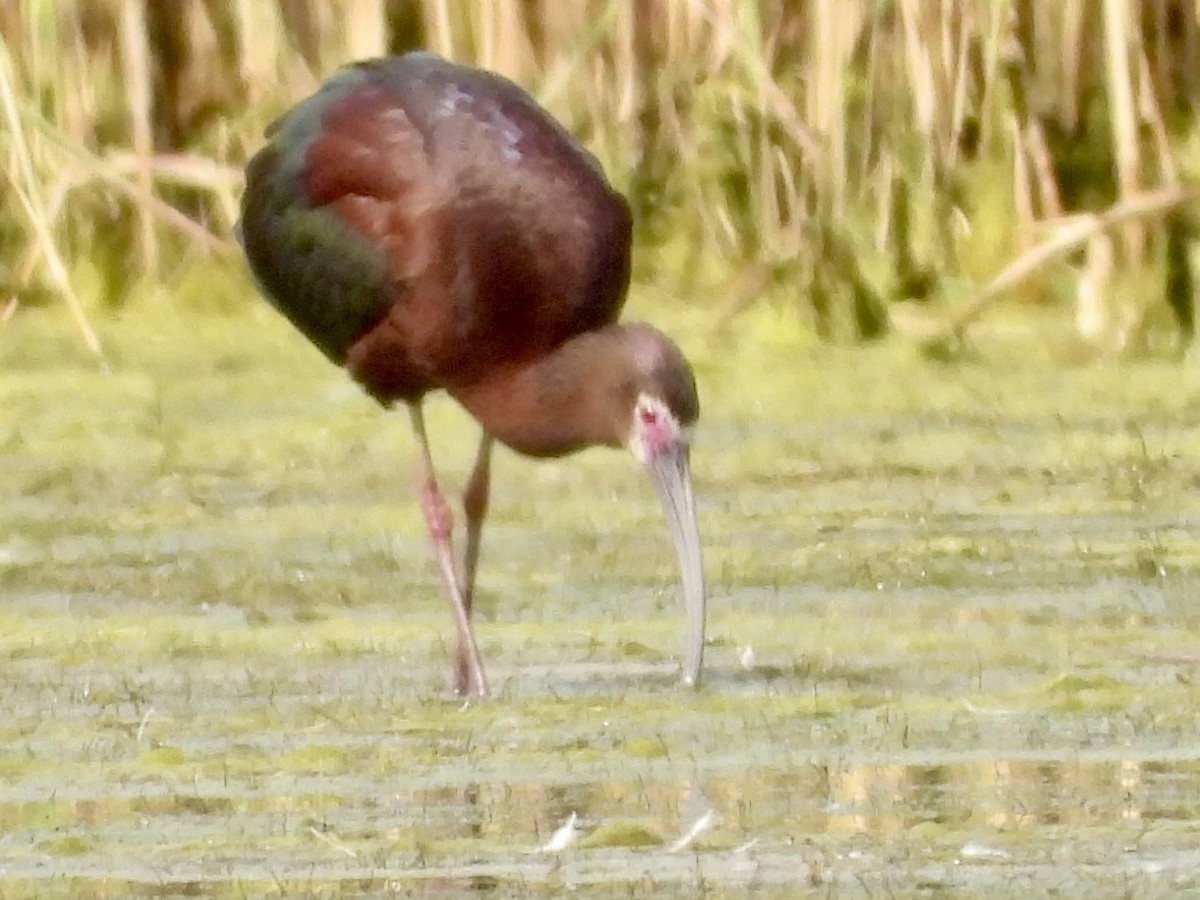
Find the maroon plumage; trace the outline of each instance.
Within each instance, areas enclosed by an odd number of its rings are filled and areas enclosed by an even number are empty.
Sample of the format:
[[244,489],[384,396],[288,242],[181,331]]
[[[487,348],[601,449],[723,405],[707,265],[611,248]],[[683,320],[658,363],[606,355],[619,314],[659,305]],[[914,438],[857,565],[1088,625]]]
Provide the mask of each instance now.
[[[331,359],[344,367],[380,403],[409,403],[427,464],[422,474],[426,514],[452,602],[469,616],[471,586],[486,495],[491,438],[532,456],[558,455],[596,444],[648,446],[640,437],[644,415],[670,420],[686,470],[687,431],[698,415],[694,378],[678,347],[651,326],[615,324],[629,284],[631,222],[627,202],[609,186],[596,160],[520,88],[497,75],[453,64],[425,53],[348,66],[271,127],[268,144],[249,162],[240,229],[249,264],[266,297]],[[419,404],[424,393],[445,388],[479,420],[486,434],[468,496],[483,494],[478,515],[468,509],[468,560],[465,591],[448,564],[449,521],[428,461]],[[460,623],[460,690],[486,691],[481,671],[472,676],[463,645],[474,641]],[[690,651],[689,668],[699,670],[698,651]]]

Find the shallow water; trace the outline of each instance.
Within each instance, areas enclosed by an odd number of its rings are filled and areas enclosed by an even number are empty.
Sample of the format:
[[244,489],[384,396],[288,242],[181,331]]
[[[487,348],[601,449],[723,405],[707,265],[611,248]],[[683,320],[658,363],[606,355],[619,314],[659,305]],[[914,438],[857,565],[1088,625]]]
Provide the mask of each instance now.
[[[405,415],[382,415],[265,309],[190,319],[165,309],[101,321],[113,363],[104,373],[77,351],[68,323],[49,312],[25,314],[0,333],[0,890],[2,895],[379,894],[790,896],[1179,896],[1200,892],[1199,639],[1200,369],[1164,361],[1067,365],[1045,332],[983,337],[976,355],[952,366],[928,361],[902,342],[858,351],[807,345],[784,313],[757,312],[719,342],[682,308],[657,315],[695,357],[705,410],[694,459],[712,598],[706,682],[694,693],[676,683],[682,632],[674,559],[654,495],[626,455],[599,451],[544,464],[499,454],[481,574],[479,635],[497,698],[471,706],[442,695],[449,631],[411,486],[412,446]],[[446,486],[461,484],[476,440],[472,426],[446,402],[434,402],[429,421]],[[574,812],[576,835],[561,852],[538,852]]]

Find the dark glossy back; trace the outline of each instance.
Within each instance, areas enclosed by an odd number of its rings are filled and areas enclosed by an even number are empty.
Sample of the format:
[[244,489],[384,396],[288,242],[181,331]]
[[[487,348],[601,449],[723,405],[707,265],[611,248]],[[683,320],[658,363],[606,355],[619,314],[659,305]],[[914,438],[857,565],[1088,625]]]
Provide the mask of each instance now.
[[463,385],[542,355],[573,336],[617,319],[629,281],[630,216],[627,204],[608,184],[594,158],[520,88],[503,78],[421,53],[361,63],[341,71],[273,126],[268,144],[249,162],[243,206],[242,238],[254,275],[271,301],[332,360],[345,364],[380,401],[414,398],[430,388]]

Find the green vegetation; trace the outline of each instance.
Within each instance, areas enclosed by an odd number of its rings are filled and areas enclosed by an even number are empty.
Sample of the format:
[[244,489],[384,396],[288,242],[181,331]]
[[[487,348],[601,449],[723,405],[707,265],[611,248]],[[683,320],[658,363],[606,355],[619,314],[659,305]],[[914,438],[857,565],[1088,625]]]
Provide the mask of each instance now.
[[[441,698],[450,629],[410,486],[412,443],[402,416],[383,415],[262,304],[216,316],[148,298],[137,314],[108,313],[102,319],[114,370],[100,371],[58,309],[14,319],[0,353],[0,594],[0,674],[7,712],[0,726],[0,839],[6,895],[223,892],[370,893],[434,883],[491,885],[500,896],[690,890],[786,897],[799,880],[827,893],[919,895],[931,884],[961,896],[1013,896],[1024,875],[1073,893],[1165,895],[1195,885],[1197,692],[1195,642],[1200,544],[1187,526],[1200,513],[1196,372],[1166,360],[1067,366],[1040,313],[979,332],[975,356],[952,367],[930,361],[898,337],[862,350],[821,345],[769,306],[746,313],[737,331],[713,342],[703,313],[637,286],[631,304],[671,329],[697,359],[706,412],[694,459],[713,598],[708,680],[698,693],[681,692],[674,673],[682,627],[671,548],[644,478],[621,453],[595,451],[564,462],[532,463],[502,452],[485,546],[480,634],[498,698],[470,708]],[[447,402],[437,402],[430,419],[449,485],[465,478],[474,426]],[[534,853],[573,811],[580,813],[579,838],[560,854]],[[710,806],[718,815],[685,851],[672,848]]]
[[[91,346],[100,347],[91,319],[98,308],[133,306],[148,283],[174,286],[198,266],[238,256],[231,238],[244,162],[273,118],[340,65],[357,58],[422,47],[500,71],[527,86],[597,154],[638,213],[639,274],[688,297],[711,297],[709,320],[722,327],[763,297],[800,308],[796,326],[832,339],[872,338],[913,325],[891,301],[926,302],[936,316],[918,330],[939,353],[949,352],[995,294],[1051,305],[1074,301],[1085,341],[1098,351],[1172,349],[1156,337],[1173,308],[1185,344],[1191,333],[1191,215],[1179,212],[1199,164],[1193,126],[1200,68],[1200,13],[1186,0],[1069,0],[1053,5],[1024,0],[841,0],[837,3],[651,0],[499,0],[475,4],[455,0],[251,3],[14,0],[0,10],[0,147],[10,202],[0,210],[0,319],[52,297],[62,297]],[[242,302],[210,286],[206,292],[217,306]]]

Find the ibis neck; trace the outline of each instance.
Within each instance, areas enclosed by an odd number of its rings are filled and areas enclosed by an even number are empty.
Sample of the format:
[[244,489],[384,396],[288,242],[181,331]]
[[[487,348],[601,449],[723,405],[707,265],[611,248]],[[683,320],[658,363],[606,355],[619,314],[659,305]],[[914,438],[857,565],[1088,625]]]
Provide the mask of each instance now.
[[623,446],[629,424],[618,403],[619,391],[612,367],[607,365],[618,350],[618,335],[609,333],[619,325],[573,337],[550,353],[493,372],[480,381],[451,388],[449,393],[495,438],[519,453],[537,457],[559,457],[593,445]]

